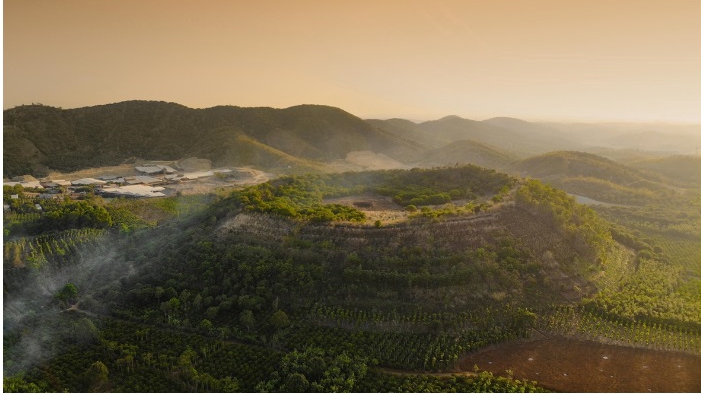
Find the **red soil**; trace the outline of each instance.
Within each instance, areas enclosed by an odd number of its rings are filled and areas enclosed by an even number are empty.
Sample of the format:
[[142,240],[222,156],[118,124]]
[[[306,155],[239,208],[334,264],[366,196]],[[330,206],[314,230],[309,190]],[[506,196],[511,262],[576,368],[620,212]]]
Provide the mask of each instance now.
[[701,357],[675,352],[633,348],[559,337],[509,343],[484,349],[478,352],[466,356],[460,363],[460,370],[469,371],[476,365],[482,370],[486,370],[499,375],[506,375],[506,370],[512,370],[514,378],[533,380],[548,390],[570,392],[701,392]]

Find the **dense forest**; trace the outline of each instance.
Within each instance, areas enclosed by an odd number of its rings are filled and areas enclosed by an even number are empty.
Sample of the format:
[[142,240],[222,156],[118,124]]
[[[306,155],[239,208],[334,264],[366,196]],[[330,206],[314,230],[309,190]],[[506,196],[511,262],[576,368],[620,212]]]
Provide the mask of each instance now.
[[[433,392],[440,391],[544,391],[537,382],[482,370],[483,365],[459,369],[462,356],[496,344],[530,338],[535,333],[575,337],[629,346],[701,355],[701,316],[699,228],[699,192],[654,195],[642,205],[600,205],[593,209],[577,203],[573,197],[541,181],[517,178],[473,165],[445,168],[292,175],[240,190],[146,200],[104,199],[94,196],[82,201],[33,200],[20,186],[5,187],[4,195],[18,195],[4,221],[4,391],[9,392],[64,391],[216,391],[295,391]],[[373,208],[379,203],[395,220],[375,219]],[[42,203],[41,214],[32,208]]]

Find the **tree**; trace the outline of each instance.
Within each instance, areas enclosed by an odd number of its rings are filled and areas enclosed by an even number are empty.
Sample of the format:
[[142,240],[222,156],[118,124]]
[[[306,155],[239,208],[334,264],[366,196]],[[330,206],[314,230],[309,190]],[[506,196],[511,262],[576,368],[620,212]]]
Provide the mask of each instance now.
[[239,317],[239,321],[249,330],[255,326],[256,322],[255,318],[251,310],[247,309],[240,313]]
[[94,324],[90,319],[86,318],[80,318],[74,325],[74,337],[78,343],[91,343],[96,341],[100,338],[100,334],[98,330]]
[[296,350],[285,355],[281,363],[280,373],[274,371],[268,380],[258,384],[255,388],[264,391],[299,392],[353,392],[356,382],[364,378],[367,372],[367,359],[359,356],[350,356],[344,352],[336,355],[329,355],[323,349],[311,347],[300,352]]
[[283,328],[289,325],[290,323],[288,315],[282,310],[277,310],[269,319],[270,323],[278,329]]
[[162,310],[167,317],[170,323],[170,321],[174,314],[179,310],[180,306],[180,301],[177,297],[172,297],[169,301],[161,303],[160,309]]
[[83,376],[88,392],[107,392],[106,388],[109,383],[108,377],[109,373],[108,369],[106,365],[100,361],[96,361],[84,372]]
[[56,298],[65,303],[70,304],[74,303],[78,293],[77,289],[75,285],[71,283],[68,283],[57,293]]
[[8,393],[32,393],[47,392],[50,390],[46,387],[41,387],[36,384],[32,382],[27,382],[24,378],[24,374],[18,374],[10,377],[4,376],[3,379],[3,392]]
[[228,376],[219,380],[219,389],[223,392],[238,392],[240,387],[240,385],[237,379]]
[[208,319],[213,319],[217,316],[219,308],[217,307],[211,306],[213,307],[210,307],[206,310],[205,315]]
[[159,303],[161,298],[164,295],[165,291],[163,287],[159,286],[157,287],[156,287],[154,291],[154,295],[156,298]]
[[204,319],[199,323],[198,327],[202,330],[209,331],[211,330],[213,326],[210,320],[206,319]]
[[299,393],[303,392],[307,392],[310,384],[306,377],[302,373],[294,372],[286,376],[284,386],[286,392],[295,392]]

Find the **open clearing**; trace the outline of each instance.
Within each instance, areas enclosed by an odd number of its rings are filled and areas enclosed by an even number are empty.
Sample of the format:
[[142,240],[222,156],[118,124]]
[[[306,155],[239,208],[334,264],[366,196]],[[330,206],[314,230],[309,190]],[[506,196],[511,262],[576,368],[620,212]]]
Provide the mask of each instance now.
[[338,198],[328,198],[323,200],[323,204],[339,204],[353,207],[365,213],[368,221],[373,222],[379,220],[384,224],[389,224],[404,221],[408,218],[409,214],[403,207],[393,202],[390,197],[382,196],[371,193]]
[[553,337],[541,339],[513,342],[487,348],[466,356],[460,363],[460,370],[471,371],[474,365],[478,365],[480,369],[504,376],[507,370],[513,371],[514,378],[534,380],[547,389],[562,392],[701,392],[701,357],[675,352],[633,348],[561,337]]

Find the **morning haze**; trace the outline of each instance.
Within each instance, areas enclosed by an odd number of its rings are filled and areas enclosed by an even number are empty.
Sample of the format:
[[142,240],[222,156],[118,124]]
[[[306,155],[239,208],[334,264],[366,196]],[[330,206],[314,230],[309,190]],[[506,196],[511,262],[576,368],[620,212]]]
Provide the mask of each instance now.
[[11,0],[4,3],[3,220],[3,392],[701,392],[701,23],[701,1],[415,1],[194,1],[168,0],[60,1]]

